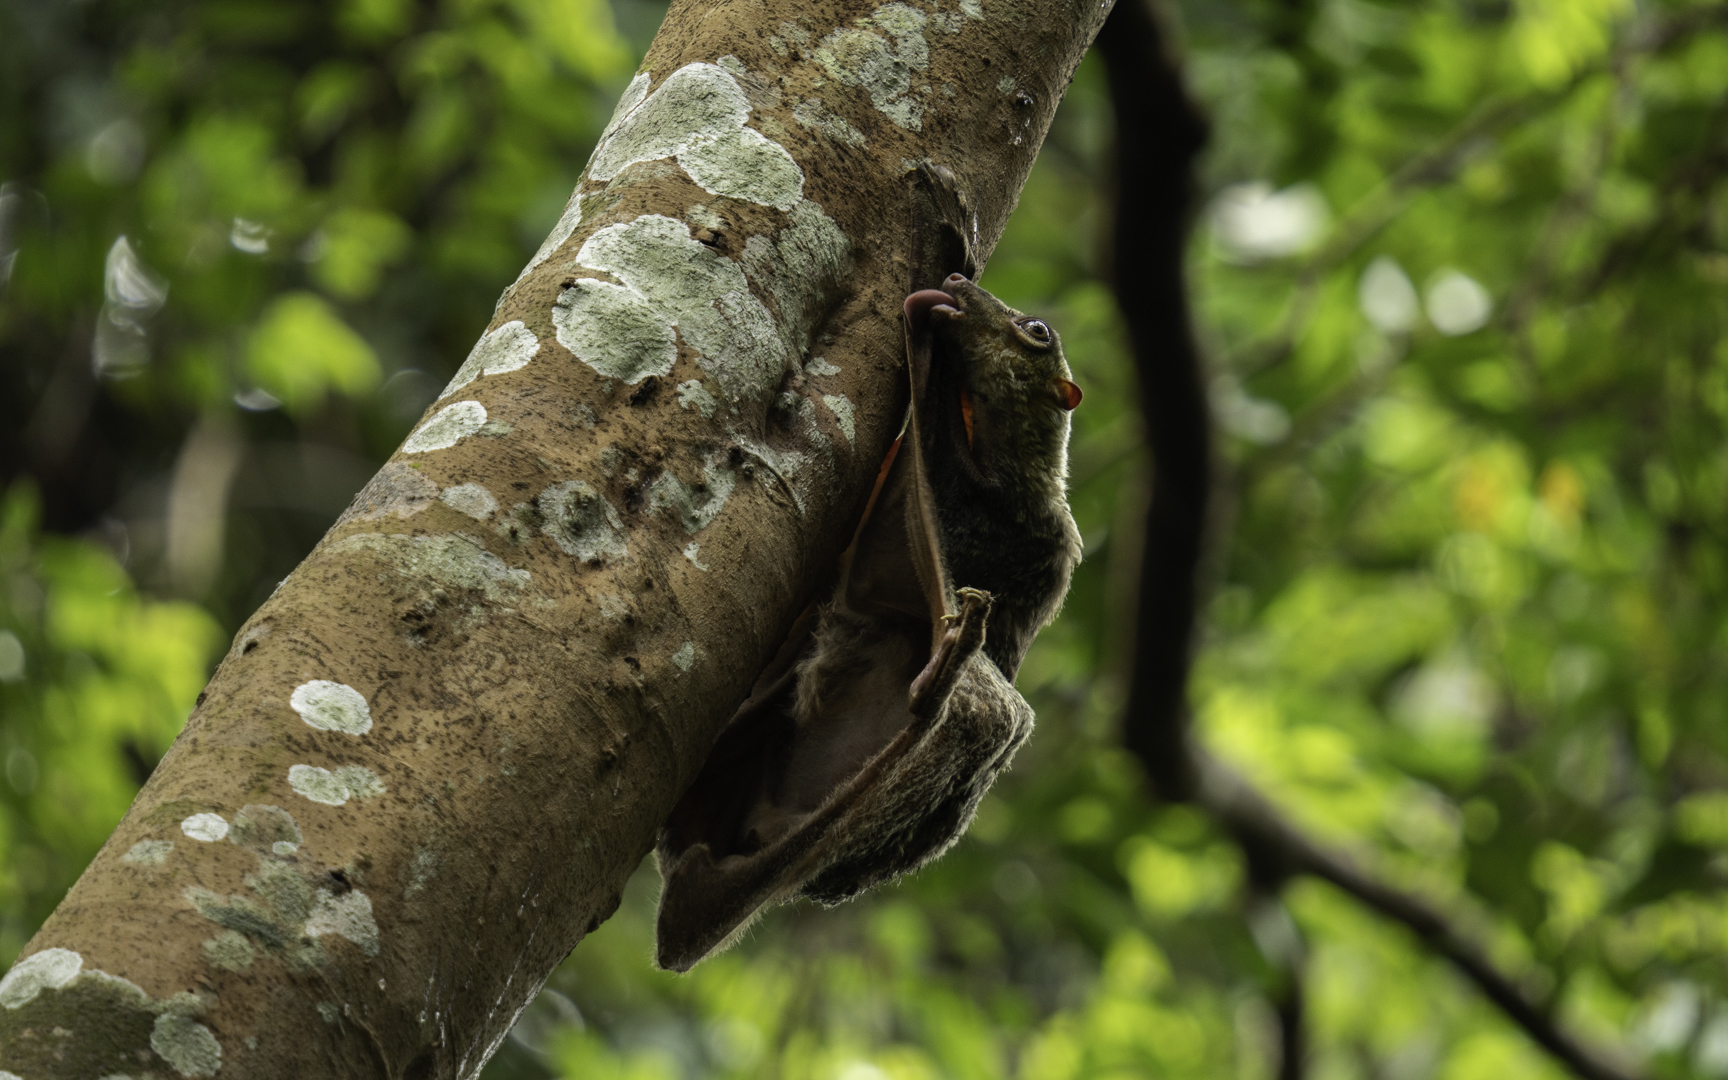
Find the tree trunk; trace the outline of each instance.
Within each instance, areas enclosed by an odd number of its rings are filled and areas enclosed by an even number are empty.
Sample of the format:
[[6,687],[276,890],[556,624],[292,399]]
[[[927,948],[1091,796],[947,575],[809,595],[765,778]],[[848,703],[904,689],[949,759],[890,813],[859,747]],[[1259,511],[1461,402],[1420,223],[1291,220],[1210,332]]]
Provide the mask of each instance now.
[[92,865],[0,984],[0,1070],[28,1080],[97,1076],[446,1077],[474,1075],[555,965],[612,911],[663,819],[799,610],[830,577],[903,410],[900,306],[910,284],[909,170],[926,161],[949,167],[970,201],[975,252],[994,246],[1074,68],[1107,12],[1107,0],[958,0],[957,6],[774,1],[763,5],[675,3],[557,229],[500,303],[488,333],[427,417],[312,553],[242,629],[180,737]]

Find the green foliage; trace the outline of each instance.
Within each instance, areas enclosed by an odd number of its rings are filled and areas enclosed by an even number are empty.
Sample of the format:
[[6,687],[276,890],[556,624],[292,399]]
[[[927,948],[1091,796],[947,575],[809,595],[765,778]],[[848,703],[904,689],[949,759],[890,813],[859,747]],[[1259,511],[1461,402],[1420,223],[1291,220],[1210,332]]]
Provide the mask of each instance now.
[[124,571],[105,550],[90,542],[42,536],[38,531],[36,498],[21,484],[0,500],[0,712],[5,717],[0,737],[6,784],[0,791],[0,950],[14,956],[103,843],[135,795],[143,773],[162,755],[184,722],[222,645],[221,629],[205,611],[188,603],[141,599]]
[[[1191,265],[1198,326],[1210,358],[1225,516],[1192,696],[1198,738],[1258,784],[1297,824],[1446,911],[1574,1030],[1664,1078],[1728,1076],[1728,736],[1724,735],[1728,512],[1728,22],[1718,4],[1666,0],[1183,0],[1186,73],[1215,123]],[[106,484],[43,481],[51,532],[96,534],[129,551],[125,573],[90,543],[36,534],[23,495],[6,504],[0,613],[23,658],[22,678],[4,683],[4,949],[15,949],[118,816],[136,781],[128,760],[153,761],[188,705],[217,636],[190,608],[138,600],[127,580],[158,581],[155,505],[194,416],[246,402],[247,461],[231,508],[223,585],[207,599],[230,627],[267,594],[429,400],[559,211],[630,61],[613,20],[643,48],[656,13],[636,0],[496,0],[425,7],[394,0],[131,7],[101,0],[93,8],[0,8],[0,150],[17,258],[0,299],[0,364],[19,472],[61,477],[39,433],[69,398],[53,381],[99,339],[116,359],[97,389],[113,422]],[[1116,303],[1101,281],[1110,127],[1100,70],[1088,61],[1071,90],[984,285],[1058,327],[1087,398],[1076,414],[1071,496],[1088,553],[1061,620],[1043,635],[1019,676],[1040,728],[957,849],[920,875],[842,909],[780,908],[737,948],[680,978],[649,970],[654,872],[644,867],[615,917],[577,949],[488,1070],[488,1077],[1091,1078],[1274,1076],[1280,1005],[1303,988],[1312,1076],[1462,1079],[1563,1075],[1494,1006],[1408,934],[1327,885],[1305,880],[1273,896],[1252,888],[1242,852],[1194,809],[1150,806],[1117,734],[1148,470]],[[137,260],[119,300],[102,283],[120,235]],[[332,461],[359,478],[317,494]],[[1163,213],[1124,191],[1124,213]],[[286,459],[327,463],[281,479]]]

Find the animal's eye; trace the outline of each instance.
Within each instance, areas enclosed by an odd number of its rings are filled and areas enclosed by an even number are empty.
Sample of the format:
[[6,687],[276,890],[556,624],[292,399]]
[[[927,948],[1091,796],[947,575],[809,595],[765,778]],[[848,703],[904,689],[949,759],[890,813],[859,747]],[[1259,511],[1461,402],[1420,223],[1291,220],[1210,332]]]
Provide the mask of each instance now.
[[1049,344],[1053,339],[1053,333],[1047,325],[1040,320],[1030,319],[1020,323],[1020,328],[1030,337],[1041,344]]

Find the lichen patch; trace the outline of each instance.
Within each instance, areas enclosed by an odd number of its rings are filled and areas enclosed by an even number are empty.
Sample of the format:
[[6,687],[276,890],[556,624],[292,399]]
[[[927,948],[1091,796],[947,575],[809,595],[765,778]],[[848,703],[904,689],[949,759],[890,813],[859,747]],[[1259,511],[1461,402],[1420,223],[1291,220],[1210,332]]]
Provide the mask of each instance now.
[[687,641],[676,651],[671,655],[670,659],[673,665],[683,672],[688,672],[694,664],[696,657],[696,649],[694,643]]
[[60,989],[72,981],[82,969],[82,957],[75,951],[56,947],[42,950],[16,962],[0,982],[0,1005],[8,1009],[17,1009],[33,1000],[45,989]]
[[482,429],[487,419],[486,409],[478,401],[461,401],[445,407],[407,438],[402,448],[405,453],[422,453],[447,448]]
[[665,509],[676,513],[687,533],[694,534],[707,527],[720,513],[735,487],[736,479],[733,473],[723,465],[723,456],[717,455],[705,462],[701,481],[693,485],[685,482],[670,471],[663,473],[649,486],[648,495],[650,514]]
[[564,552],[584,561],[624,558],[628,551],[622,519],[606,498],[582,480],[571,480],[552,485],[541,491],[536,501],[543,524],[542,529]]
[[172,851],[174,846],[172,842],[158,839],[148,839],[137,842],[121,856],[121,861],[137,865],[151,866],[161,865]]
[[312,801],[331,806],[342,806],[351,798],[363,799],[375,796],[387,790],[378,777],[367,768],[357,765],[342,765],[331,771],[317,766],[298,764],[289,769],[289,785],[295,792]]
[[[518,282],[545,261],[567,241],[579,224],[582,214],[582,195],[578,192],[573,194],[553,229],[532,258],[518,276]],[[640,80],[646,81],[646,76],[637,76]]]
[[203,942],[202,948],[209,963],[221,969],[236,972],[245,970],[251,966],[256,956],[256,950],[244,935],[232,930],[225,930],[220,934]]
[[332,934],[342,937],[358,946],[367,956],[376,956],[379,951],[379,933],[370,899],[358,890],[350,890],[339,895],[326,890],[320,890],[312,913],[305,923],[305,934],[315,937]]
[[677,358],[677,337],[698,352],[698,362],[730,400],[760,396],[773,386],[787,362],[772,315],[750,291],[743,268],[693,238],[686,223],[663,215],[646,215],[598,230],[579,250],[577,263],[615,276],[621,285],[583,277],[561,291],[552,314],[558,341],[601,375],[630,383],[669,374]]
[[692,540],[683,550],[684,557],[697,569],[705,572],[710,568],[698,559],[700,547],[698,542]]
[[911,131],[921,130],[925,104],[914,95],[913,73],[929,68],[929,47],[923,32],[928,16],[903,2],[885,4],[850,27],[840,27],[823,38],[813,55],[830,76],[844,85],[862,89],[870,95],[873,106],[896,125]]
[[188,1017],[168,1014],[157,1017],[150,1040],[151,1048],[181,1076],[192,1077],[213,1077],[221,1067],[221,1047],[214,1035],[206,1026]]
[[[496,375],[518,370],[526,365],[534,358],[540,347],[539,339],[519,320],[513,320],[502,325],[481,337],[453,378],[439,397],[447,397],[473,382],[482,375]],[[567,231],[560,244],[569,237]]]
[[438,499],[444,504],[478,521],[487,521],[496,514],[499,505],[497,500],[488,489],[477,483],[470,482],[445,489]]
[[786,149],[745,125],[752,110],[733,73],[716,64],[693,63],[676,70],[644,100],[619,114],[590,159],[589,176],[596,181],[609,180],[633,164],[674,157],[692,180],[710,193],[789,210],[801,197],[804,175]]
[[404,578],[417,580],[424,587],[477,590],[489,601],[506,604],[519,600],[532,581],[528,571],[509,567],[502,559],[486,550],[477,539],[460,533],[436,536],[365,533],[346,537],[332,545],[332,552],[338,554],[366,550],[382,559]]
[[227,836],[230,824],[218,814],[210,813],[199,813],[188,817],[181,822],[181,832],[190,838],[204,842],[216,842]]
[[310,727],[322,730],[334,731],[355,735],[364,735],[372,729],[372,721],[368,704],[364,696],[350,686],[329,680],[314,680],[299,685],[290,696],[290,705]]
[[338,525],[353,520],[380,520],[392,515],[405,520],[427,508],[439,494],[439,486],[407,463],[391,462],[383,466],[362,489],[338,520]]
[[843,395],[822,395],[821,400],[834,416],[837,423],[850,445],[855,439],[855,417],[853,403]]

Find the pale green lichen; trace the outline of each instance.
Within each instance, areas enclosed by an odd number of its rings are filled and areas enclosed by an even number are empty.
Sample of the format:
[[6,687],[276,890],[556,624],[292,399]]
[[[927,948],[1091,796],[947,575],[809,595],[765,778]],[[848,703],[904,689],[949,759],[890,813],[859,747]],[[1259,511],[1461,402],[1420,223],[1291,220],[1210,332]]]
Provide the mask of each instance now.
[[843,395],[822,395],[821,400],[834,416],[849,445],[855,440],[855,419],[853,403]]
[[818,356],[811,359],[805,366],[806,373],[817,377],[828,377],[842,374],[841,368],[829,362],[823,357]]
[[709,567],[698,560],[699,550],[699,543],[693,540],[684,548],[683,553],[684,557],[697,569],[705,572],[709,570]]
[[786,149],[745,125],[752,110],[733,73],[716,64],[696,63],[679,68],[642,101],[613,122],[590,160],[589,176],[596,181],[607,181],[633,164],[675,157],[691,179],[711,193],[789,210],[801,196],[804,175]]
[[380,950],[379,933],[369,898],[359,890],[351,890],[340,895],[321,890],[318,895],[317,904],[305,925],[305,934],[316,937],[332,934],[345,938],[359,947],[367,956],[376,956]]
[[82,957],[75,951],[57,947],[42,950],[16,962],[0,982],[0,1006],[10,1009],[16,1009],[35,999],[45,989],[60,989],[72,981],[82,969]]
[[207,961],[215,967],[234,972],[246,970],[252,965],[256,956],[256,950],[245,936],[233,930],[226,930],[217,936],[204,941],[202,945]]
[[[481,337],[455,375],[439,396],[446,397],[465,387],[482,375],[491,376],[517,370],[527,365],[535,356],[540,346],[539,339],[518,319],[504,324]],[[569,237],[567,231],[560,244]]]
[[584,561],[623,558],[627,553],[627,544],[622,521],[617,512],[604,497],[583,481],[575,480],[552,485],[542,491],[536,500],[543,530],[564,552]]
[[422,453],[447,448],[482,429],[487,419],[487,411],[478,401],[461,401],[445,407],[408,437],[402,448],[405,453]]
[[828,108],[822,100],[815,98],[797,100],[792,111],[794,120],[805,126],[818,131],[838,142],[851,146],[860,147],[866,145],[867,139],[859,130],[842,117]]
[[477,483],[471,482],[445,489],[438,499],[454,509],[478,521],[488,521],[497,511],[499,503],[487,488]]
[[845,85],[863,89],[870,95],[873,106],[895,124],[908,130],[920,131],[925,104],[913,96],[913,73],[929,67],[929,49],[923,31],[928,16],[905,3],[894,2],[878,8],[872,15],[856,20],[856,27],[839,27],[824,38],[813,54],[830,76]]
[[408,463],[392,462],[383,466],[362,489],[338,520],[338,525],[353,520],[370,521],[393,516],[406,520],[429,506],[439,493],[439,486]]
[[698,203],[690,207],[684,216],[692,224],[714,231],[718,231],[724,228],[726,223],[723,217],[706,204]]
[[580,265],[611,273],[622,285],[583,278],[561,292],[552,315],[559,342],[598,373],[632,382],[669,373],[677,357],[674,329],[699,354],[698,361],[730,400],[759,395],[777,381],[787,362],[772,316],[750,291],[743,268],[692,238],[687,223],[660,215],[647,215],[597,231],[577,254]]
[[289,769],[289,785],[295,792],[312,801],[331,806],[342,806],[351,798],[363,799],[382,794],[387,789],[374,773],[360,765],[344,765],[332,770],[298,763]]
[[804,202],[792,211],[786,225],[770,238],[760,235],[748,239],[741,259],[748,277],[763,291],[777,298],[781,317],[772,327],[779,335],[787,356],[802,357],[806,352],[809,336],[835,284],[848,272],[851,263],[850,244],[838,225],[814,203]]
[[316,1003],[316,1008],[322,1020],[327,1024],[336,1024],[342,1012],[336,1002],[328,1000],[321,1000]]
[[210,1077],[216,1074],[221,1064],[221,1047],[213,1033],[201,1023],[184,1016],[164,1015],[157,1018],[150,1040],[151,1048],[180,1075],[190,1077]]
[[510,568],[504,561],[485,549],[477,539],[459,533],[440,536],[414,536],[368,533],[349,536],[331,545],[332,554],[342,555],[363,551],[379,557],[404,578],[417,579],[426,587],[477,590],[490,602],[505,604],[518,600],[530,585],[529,571]]
[[229,842],[259,854],[285,854],[274,849],[286,843],[290,849],[286,854],[292,854],[303,839],[297,824],[286,810],[272,805],[246,804],[235,816],[228,834]]
[[686,483],[670,471],[662,473],[648,488],[650,512],[668,509],[676,513],[687,533],[693,534],[707,527],[719,514],[735,487],[736,479],[733,473],[723,466],[721,457],[717,456],[705,462],[701,481],[694,485]]
[[696,657],[696,649],[693,642],[686,642],[670,656],[670,661],[683,672],[688,672],[694,664]]
[[183,834],[192,839],[204,842],[213,842],[221,840],[228,834],[229,823],[219,815],[212,813],[199,813],[188,817],[181,822],[181,830]]
[[681,407],[698,411],[705,419],[713,416],[718,404],[714,397],[704,388],[700,380],[690,380],[679,384],[676,389],[676,397]]
[[149,839],[137,842],[121,856],[121,861],[133,864],[150,866],[161,865],[172,851],[174,846],[172,842],[158,839]]
[[372,721],[367,701],[358,691],[344,684],[328,680],[313,680],[300,685],[290,695],[290,705],[310,727],[356,735],[364,735],[372,729]]

